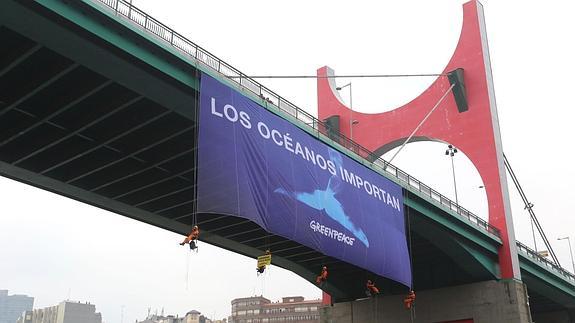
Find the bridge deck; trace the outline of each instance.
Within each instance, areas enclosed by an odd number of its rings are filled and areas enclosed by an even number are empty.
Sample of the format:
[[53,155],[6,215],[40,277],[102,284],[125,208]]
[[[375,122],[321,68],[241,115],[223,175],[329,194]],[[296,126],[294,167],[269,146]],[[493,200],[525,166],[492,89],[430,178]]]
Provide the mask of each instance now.
[[[289,120],[309,133],[404,187],[410,223],[416,289],[426,289],[499,278],[495,255],[500,242],[497,229],[444,196],[339,134],[328,132],[322,122],[147,15],[123,1],[107,0],[70,3],[58,0],[43,0],[25,3],[10,0],[3,2],[0,12],[0,41],[9,49],[0,53],[0,174],[182,234],[189,230],[194,208],[196,115],[198,91],[198,71],[207,72],[241,91],[271,111]],[[325,256],[309,248],[283,238],[269,234],[253,223],[239,218],[198,214],[198,222],[205,233],[204,239],[213,244],[253,257],[271,247],[275,264],[289,269],[311,281],[320,267],[327,263],[333,272],[327,289],[339,300],[355,298],[363,294],[363,281],[369,273],[352,265]],[[558,306],[571,306],[575,297],[574,276],[524,248],[520,248],[522,272],[528,284],[534,286],[543,311]],[[381,278],[378,283],[388,293],[402,293],[406,288]]]

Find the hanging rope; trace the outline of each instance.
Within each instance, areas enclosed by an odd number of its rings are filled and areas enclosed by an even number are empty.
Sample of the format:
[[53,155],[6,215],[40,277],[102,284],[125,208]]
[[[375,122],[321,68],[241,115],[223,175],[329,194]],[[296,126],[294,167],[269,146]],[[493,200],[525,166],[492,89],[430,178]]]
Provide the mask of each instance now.
[[[405,200],[406,202],[409,192],[404,188],[404,205],[406,216],[407,224],[408,242],[408,246],[410,261],[410,266],[412,281],[410,292],[414,290],[413,260],[412,241],[411,227],[410,212],[410,208],[405,205]],[[412,323],[414,322],[415,318],[415,306],[412,306],[409,308],[410,312],[410,319]]]
[[[199,150],[198,147],[199,139],[198,141],[199,133],[199,129],[200,125],[198,121],[195,128],[193,141],[194,141],[193,147],[196,147],[194,154],[194,165],[193,180],[193,184],[195,188],[193,191],[192,210],[192,227],[197,225],[197,202],[198,204],[197,197],[198,161],[199,160],[198,155]],[[199,120],[199,103],[201,99],[200,92],[198,89],[196,92],[196,97],[194,101],[194,112],[196,116],[196,120]],[[198,64],[198,60],[195,60],[196,79],[199,80],[198,87],[201,81],[199,73]]]
[[[410,261],[410,266],[412,281],[412,290],[414,285],[413,276],[413,262],[412,241],[411,229],[410,218],[410,213],[409,210],[411,209],[404,204],[405,211],[406,212],[408,240],[408,245]],[[408,191],[404,188],[404,201],[407,199],[408,195]]]
[[[194,154],[194,166],[192,178],[193,183],[194,187],[192,194],[192,211],[191,222],[192,232],[197,224],[197,196],[198,152],[199,151],[198,147],[199,123],[196,123],[194,128],[193,143],[193,147],[195,147]],[[188,291],[189,287],[190,258],[193,251],[191,247],[187,256],[186,265],[186,291]],[[193,104],[194,112],[196,115],[196,120],[199,120],[199,110],[200,92],[198,89],[196,92],[196,97]],[[194,66],[196,73],[196,79],[201,81],[198,72],[198,60],[195,60]],[[195,242],[195,251],[198,252],[198,244],[199,238],[196,238],[195,241],[189,241],[190,244]]]
[[186,256],[187,260],[186,269],[186,291],[188,291],[189,287],[189,272],[190,258],[192,250],[190,249],[189,253]]
[[[267,270],[264,274],[264,276],[262,280],[262,290],[261,294],[264,295],[265,293],[265,289],[266,277],[265,277],[267,274]],[[266,269],[269,270],[269,269],[270,268]]]
[[[194,155],[194,160],[195,168],[193,174],[193,184],[195,188],[193,191],[192,210],[192,224],[191,222],[192,227],[197,225],[197,195],[198,161],[198,142],[199,124],[196,125],[196,130],[194,133],[194,146],[196,149]],[[198,108],[198,102],[200,99],[198,96],[194,102],[194,108],[197,115],[199,113]]]
[[405,146],[411,139],[419,129],[433,112],[441,103],[445,98],[450,91],[454,88],[455,84],[454,82],[448,89],[437,102],[434,106],[416,127],[405,141],[388,162],[384,165],[384,169],[387,167],[402,150]]
[[375,300],[374,304],[375,302],[375,322],[378,322],[378,295],[376,295],[378,294],[374,295]]

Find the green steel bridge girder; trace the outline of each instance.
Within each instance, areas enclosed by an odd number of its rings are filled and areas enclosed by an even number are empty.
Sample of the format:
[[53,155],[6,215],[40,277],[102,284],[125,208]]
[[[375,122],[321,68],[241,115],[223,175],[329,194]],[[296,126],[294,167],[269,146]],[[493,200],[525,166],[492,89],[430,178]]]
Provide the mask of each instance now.
[[[116,19],[108,11],[91,2],[52,0],[43,0],[24,2],[7,0],[2,2],[0,13],[0,24],[15,30],[42,45],[66,56],[80,64],[139,93],[146,93],[147,97],[192,119],[197,119],[192,105],[197,96],[199,85],[197,71],[189,60],[184,58],[184,54],[166,45],[147,32],[133,27],[130,22]],[[43,14],[36,13],[39,7],[44,10]],[[29,10],[28,6],[34,6],[33,10]]]
[[499,238],[477,227],[469,221],[454,213],[444,210],[443,207],[436,205],[428,200],[428,198],[409,192],[404,199],[404,204],[424,216],[427,220],[440,225],[445,230],[444,234],[450,234],[467,239],[469,243],[477,246],[479,250],[489,255],[497,256],[498,250],[502,243]]
[[[76,32],[57,25],[9,0],[2,4],[11,7],[3,11],[7,15],[0,14],[0,23],[17,30],[33,40],[69,57],[81,64],[139,93],[146,93],[147,97],[195,120],[196,117],[192,108],[198,98],[200,85],[199,72],[206,73],[258,102],[268,110],[291,122],[303,130],[332,146],[356,161],[371,168],[371,162],[357,156],[326,136],[320,133],[251,92],[244,89],[191,56],[178,50],[165,41],[138,27],[129,21],[119,20],[108,8],[104,8],[93,1],[85,1],[72,3],[61,0],[39,0],[35,1],[62,19],[71,22],[70,26],[88,32],[86,36],[93,35],[107,47],[111,53],[78,36]],[[162,73],[164,78],[152,78],[158,72]],[[103,17],[89,13],[99,12]],[[19,19],[20,16],[26,16],[27,20]],[[116,54],[125,58],[119,60]],[[8,15],[8,11],[18,13]]]
[[[500,240],[491,235],[482,232],[458,217],[448,214],[437,206],[412,193],[407,193],[404,202],[406,211],[408,215],[412,231],[422,236],[445,252],[469,273],[475,277],[487,280],[501,278],[497,260],[498,248],[501,244]],[[409,215],[414,211],[418,212],[417,216]]]
[[522,279],[527,285],[530,290],[534,290],[551,300],[568,308],[575,309],[575,284],[569,282],[559,275],[549,270],[543,265],[536,262],[519,252],[521,275],[522,273]]

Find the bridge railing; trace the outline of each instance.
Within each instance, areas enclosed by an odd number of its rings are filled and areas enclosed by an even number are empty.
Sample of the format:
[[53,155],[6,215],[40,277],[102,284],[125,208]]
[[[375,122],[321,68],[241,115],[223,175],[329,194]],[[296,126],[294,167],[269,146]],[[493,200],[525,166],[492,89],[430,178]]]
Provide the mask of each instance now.
[[254,80],[196,44],[142,11],[125,0],[89,0],[102,3],[114,11],[116,15],[127,19],[171,45],[180,51],[190,56],[263,99],[269,107],[273,107],[282,111],[313,128],[313,132],[326,136],[361,157],[370,161],[374,167],[390,175],[438,203],[445,206],[477,226],[499,237],[500,233],[498,229],[479,217],[405,172],[374,154],[369,150],[336,131],[330,130],[326,124],[281,96]]
[[524,244],[518,241],[516,241],[519,251],[535,261],[557,273],[562,276],[573,284],[575,284],[575,274],[572,273],[564,269],[560,266],[542,256],[536,251],[530,248]]

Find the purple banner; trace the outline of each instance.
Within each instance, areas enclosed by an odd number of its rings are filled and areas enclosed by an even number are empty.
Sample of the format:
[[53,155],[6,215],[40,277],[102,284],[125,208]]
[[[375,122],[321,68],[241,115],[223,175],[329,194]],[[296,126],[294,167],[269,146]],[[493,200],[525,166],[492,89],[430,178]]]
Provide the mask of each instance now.
[[411,273],[404,226],[403,200],[401,187],[315,138],[291,123],[272,113],[230,87],[203,73],[201,80],[200,124],[198,165],[198,212],[233,215],[251,220],[269,232],[295,241],[332,257],[340,259],[411,287]]

